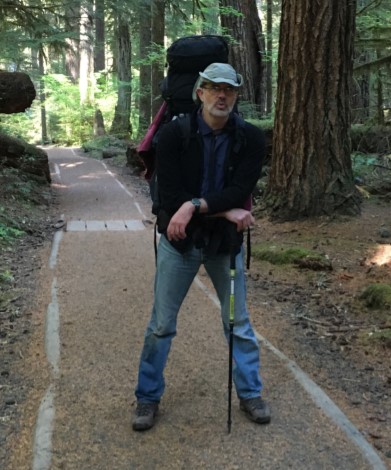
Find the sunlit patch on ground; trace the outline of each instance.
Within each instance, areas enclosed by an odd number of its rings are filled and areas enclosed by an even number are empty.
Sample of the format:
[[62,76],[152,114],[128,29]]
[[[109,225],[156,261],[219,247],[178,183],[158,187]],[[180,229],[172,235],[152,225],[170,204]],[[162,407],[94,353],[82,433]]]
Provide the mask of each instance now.
[[380,245],[378,246],[374,255],[372,258],[368,260],[370,265],[371,264],[375,264],[381,266],[389,264],[391,265],[391,245],[387,244],[388,245]]

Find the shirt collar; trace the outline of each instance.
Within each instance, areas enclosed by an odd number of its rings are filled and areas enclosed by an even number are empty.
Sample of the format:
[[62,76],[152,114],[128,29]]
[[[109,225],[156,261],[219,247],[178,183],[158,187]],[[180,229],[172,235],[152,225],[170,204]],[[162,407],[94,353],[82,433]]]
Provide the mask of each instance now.
[[[197,113],[197,122],[199,131],[202,136],[205,136],[213,133],[213,131],[211,127],[206,123],[202,116],[202,110],[200,109]],[[235,123],[235,119],[233,114],[231,113],[229,118],[226,124],[222,130],[221,129],[221,133],[224,132],[230,132],[234,127]]]

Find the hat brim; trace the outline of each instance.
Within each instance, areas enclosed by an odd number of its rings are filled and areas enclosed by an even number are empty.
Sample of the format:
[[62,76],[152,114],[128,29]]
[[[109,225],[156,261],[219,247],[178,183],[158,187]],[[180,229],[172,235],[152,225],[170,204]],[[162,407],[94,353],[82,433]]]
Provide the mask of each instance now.
[[240,74],[236,74],[237,80],[237,81],[225,78],[210,78],[209,76],[202,72],[198,74],[204,79],[211,82],[216,83],[226,83],[230,85],[235,87],[239,87],[241,86],[243,82],[243,78]]
[[199,102],[199,99],[197,93],[197,89],[201,87],[200,86],[203,81],[206,81],[216,83],[226,83],[236,88],[239,88],[243,83],[243,79],[242,75],[236,73],[238,82],[232,81],[234,80],[220,78],[212,79],[202,72],[199,72],[199,76],[193,88],[192,97],[192,98],[195,103]]

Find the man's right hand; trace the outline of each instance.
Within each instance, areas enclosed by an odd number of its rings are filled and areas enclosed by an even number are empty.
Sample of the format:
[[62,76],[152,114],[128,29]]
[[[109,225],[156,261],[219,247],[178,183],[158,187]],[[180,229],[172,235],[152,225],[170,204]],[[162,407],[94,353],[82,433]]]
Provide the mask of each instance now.
[[186,228],[191,219],[193,214],[195,210],[195,206],[189,201],[184,203],[173,216],[170,221],[167,230],[167,237],[169,241],[177,241],[186,238]]
[[[181,206],[171,219],[166,232],[168,240],[172,240],[176,241],[186,238],[186,228],[192,217],[195,211],[195,207],[191,201],[187,201]],[[207,202],[202,197],[199,202],[201,203],[199,211],[201,213],[205,213],[208,211],[208,207]]]

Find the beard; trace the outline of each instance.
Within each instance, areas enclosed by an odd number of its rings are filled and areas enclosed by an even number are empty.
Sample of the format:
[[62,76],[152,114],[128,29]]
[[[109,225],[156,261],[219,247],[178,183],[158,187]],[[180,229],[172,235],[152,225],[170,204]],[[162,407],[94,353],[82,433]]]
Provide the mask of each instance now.
[[[234,104],[230,105],[229,106],[226,102],[206,103],[204,101],[203,106],[204,108],[207,113],[214,117],[219,117],[224,118],[228,117],[232,110],[233,110]],[[224,105],[224,108],[223,106],[219,107],[219,105]]]

